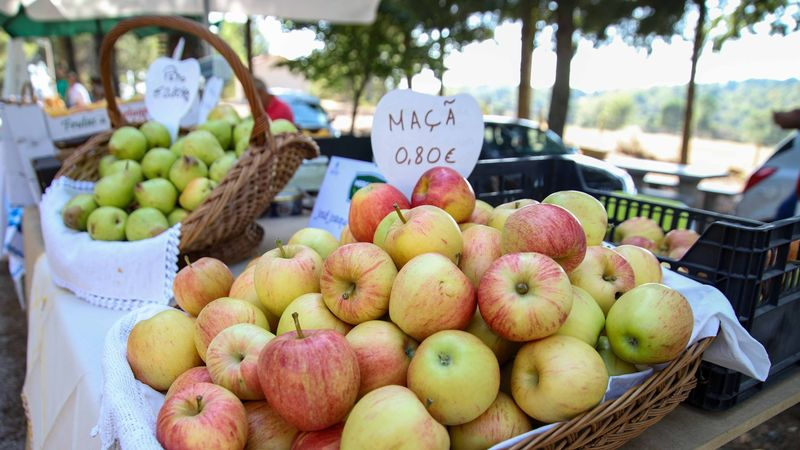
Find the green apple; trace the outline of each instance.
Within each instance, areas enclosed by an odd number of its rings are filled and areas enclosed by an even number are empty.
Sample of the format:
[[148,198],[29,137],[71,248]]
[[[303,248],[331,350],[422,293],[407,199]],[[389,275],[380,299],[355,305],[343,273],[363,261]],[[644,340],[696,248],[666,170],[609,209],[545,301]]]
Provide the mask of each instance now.
[[169,180],[161,178],[155,178],[138,183],[135,187],[134,193],[137,204],[141,207],[150,207],[158,209],[162,214],[170,214],[175,208],[178,194],[176,189]]
[[396,212],[400,217],[400,221],[395,221],[389,225],[384,244],[385,249],[394,261],[397,267],[401,267],[416,256],[426,253],[438,253],[455,262],[463,249],[463,238],[456,222],[447,212],[437,207],[429,205],[422,205],[410,209],[406,214],[399,212],[399,207]]
[[189,211],[195,210],[211,193],[216,186],[217,183],[207,178],[202,177],[200,178],[196,178],[190,181],[182,192],[179,198],[179,204],[185,209]]
[[87,222],[87,229],[91,238],[95,240],[114,241],[121,241],[125,239],[125,228],[127,220],[127,213],[120,208],[107,206],[101,206],[94,210],[89,216]]
[[125,208],[129,206],[134,199],[134,187],[141,179],[134,178],[131,172],[127,171],[122,171],[107,176],[100,179],[96,184],[94,190],[94,198],[96,203],[100,206],[112,206],[120,208]]
[[226,104],[217,104],[209,113],[207,117],[207,121],[220,119],[226,121],[232,126],[234,126],[241,121],[240,117],[233,106]]
[[249,141],[252,131],[254,125],[254,121],[251,117],[243,120],[234,127],[232,137],[234,143],[237,143],[243,139]]
[[158,178],[167,178],[172,165],[178,157],[176,154],[165,148],[153,148],[146,153],[141,164],[144,176],[149,179]]
[[298,313],[303,320],[302,325],[304,330],[312,330],[331,329],[345,336],[353,327],[338,318],[326,307],[321,294],[317,293],[308,293],[300,296],[293,300],[286,308],[280,318],[276,331],[276,335],[282,335],[296,330],[292,315],[294,313]]
[[492,227],[502,232],[506,221],[510,215],[517,211],[516,209],[508,208],[495,208],[492,212],[488,222],[488,226]]
[[[378,223],[373,236],[373,244],[377,245],[385,250],[385,240],[388,232],[393,223],[400,220],[400,216],[395,211],[391,211]],[[408,213],[409,209],[401,209],[400,214],[404,215]],[[345,227],[345,228],[349,234],[349,229]],[[345,243],[343,240],[342,245]],[[344,229],[343,234],[344,236]]]
[[324,229],[307,227],[297,231],[289,240],[288,245],[299,244],[308,246],[318,253],[323,260],[331,253],[339,247],[339,242],[331,233]]
[[181,136],[183,137],[178,137],[175,141],[169,148],[170,151],[178,157],[182,156],[183,143],[185,142],[185,136]]
[[634,288],[622,295],[613,305],[608,313],[606,321],[606,332],[614,353],[622,359],[633,364],[658,364],[672,360],[684,352],[690,339],[694,323],[692,310],[686,298],[679,292],[665,285],[656,283],[647,283]]
[[184,137],[181,147],[181,154],[185,156],[192,156],[202,161],[208,166],[224,155],[224,149],[222,148],[214,135],[208,131],[204,130],[194,130]]
[[164,147],[163,148],[169,147],[171,143],[171,139],[169,131],[163,124],[155,121],[147,121],[138,128],[144,135],[148,144],[148,148]]
[[598,404],[605,394],[609,378],[604,362],[595,349],[579,339],[569,336],[553,335],[546,338],[527,343],[518,352],[514,362],[511,378],[512,397],[526,414],[541,422],[548,423],[568,420],[588,410]]
[[346,420],[341,441],[341,449],[398,449],[431,450],[449,450],[450,441],[447,429],[433,418],[411,390],[403,386],[389,385],[374,390],[368,393],[356,403]]
[[169,171],[169,179],[179,191],[183,191],[189,183],[194,179],[208,176],[208,170],[206,164],[196,158],[189,156],[182,156],[175,161]]
[[498,362],[493,352],[481,340],[469,333],[458,330],[445,330],[431,335],[420,344],[409,366],[408,373],[408,386],[426,406],[429,413],[440,423],[447,425],[460,425],[474,420],[486,411],[496,398],[499,391],[500,371]]
[[132,160],[117,160],[108,167],[106,176],[125,171],[129,173],[129,176],[136,180],[140,181],[144,180],[142,167],[139,162]]
[[600,245],[604,239],[608,226],[608,217],[606,209],[601,202],[589,194],[580,191],[570,190],[564,191],[556,192],[546,197],[542,202],[557,205],[562,207],[573,213],[582,225],[586,238],[586,246]]
[[218,120],[209,120],[197,127],[198,130],[205,130],[213,134],[222,148],[223,149],[228,149],[232,141],[232,127],[230,123],[224,120],[216,119]]
[[168,221],[162,212],[157,209],[149,207],[145,207],[134,210],[128,217],[125,228],[125,233],[128,241],[135,241],[145,239],[159,235],[169,227]]
[[98,169],[98,174],[101,178],[109,174],[108,171],[112,163],[118,161],[117,157],[113,155],[109,154],[102,157],[99,162]]
[[525,413],[517,406],[509,395],[500,392],[495,400],[486,412],[474,420],[465,424],[450,427],[449,431],[451,442],[451,450],[483,450],[491,447],[498,443],[522,434],[532,429],[531,421]]
[[169,225],[172,226],[178,223],[183,221],[189,214],[189,212],[182,208],[175,208],[167,217]]
[[148,148],[148,144],[147,139],[143,133],[136,128],[129,126],[124,126],[114,131],[110,139],[108,146],[110,153],[120,159],[128,159],[138,161],[142,159]]
[[148,319],[136,323],[129,334],[127,341],[127,359],[136,379],[159,391],[165,391],[180,375],[193,367],[200,366],[202,362],[194,347],[194,320],[176,309],[169,309],[159,313]]
[[226,175],[235,165],[237,161],[236,155],[230,152],[226,152],[223,156],[212,163],[209,169],[209,178],[217,183],[221,182]]
[[270,130],[274,136],[275,135],[285,133],[292,133],[298,131],[297,127],[291,122],[285,119],[278,119],[270,122]]
[[571,336],[580,339],[593,347],[596,345],[599,334],[603,330],[605,323],[605,316],[601,308],[588,292],[578,287],[572,286],[573,298],[572,307],[566,321],[561,326],[555,334]]
[[64,207],[62,211],[62,219],[65,226],[78,231],[86,231],[88,218],[89,216],[98,206],[94,200],[93,194],[79,194],[72,198]]
[[288,305],[296,298],[303,294],[320,292],[320,278],[323,262],[320,256],[312,249],[303,245],[283,245],[279,240],[276,248],[265,253],[259,258],[255,266],[254,279],[256,291],[259,299],[273,315],[280,317]]
[[600,355],[608,371],[609,376],[617,376],[637,372],[638,370],[634,365],[621,359],[614,354],[607,336],[599,336],[597,343],[596,349]]

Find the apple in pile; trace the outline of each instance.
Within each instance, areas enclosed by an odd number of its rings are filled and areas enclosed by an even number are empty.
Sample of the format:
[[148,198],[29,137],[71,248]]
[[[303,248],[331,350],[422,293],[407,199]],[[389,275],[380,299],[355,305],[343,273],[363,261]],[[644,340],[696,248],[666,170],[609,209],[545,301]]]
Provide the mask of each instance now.
[[[91,239],[106,241],[135,241],[154,237],[184,219],[201,205],[235,165],[248,146],[253,125],[252,118],[242,120],[233,108],[222,104],[209,113],[209,119],[184,136],[172,141],[169,131],[164,125],[155,121],[149,121],[138,127],[124,126],[114,131],[108,143],[108,154],[98,162],[98,179],[92,193],[80,194],[70,199],[61,212],[64,225],[79,232],[88,232]],[[273,134],[298,131],[290,124],[275,121],[270,123]],[[302,236],[305,241],[313,240],[315,236]],[[319,242],[320,248],[324,248],[325,242]]]
[[[540,203],[527,198],[493,207],[476,199],[467,180],[449,168],[437,167],[422,176],[409,201],[394,186],[371,183],[354,194],[349,213],[350,222],[339,240],[324,230],[301,229],[285,245],[279,241],[235,278],[225,264],[207,257],[188,263],[176,276],[173,287],[178,307],[135,325],[128,342],[128,360],[137,379],[169,395],[157,422],[157,438],[167,448],[343,448],[348,449],[403,448],[426,449],[485,448],[530,430],[534,421],[547,423],[568,420],[596,406],[604,396],[610,376],[637,371],[637,366],[668,362],[685,351],[693,326],[692,308],[681,294],[661,283],[661,267],[653,253],[639,246],[623,245],[613,250],[600,245],[607,222],[605,207],[589,195],[575,191],[557,192]],[[626,240],[642,226],[650,240],[662,231],[638,220],[620,231]]]
[[665,257],[679,261],[699,239],[700,235],[696,231],[689,229],[674,229],[665,234],[660,225],[653,219],[646,217],[632,217],[617,225],[613,236],[614,242],[620,245],[630,245],[643,248],[659,256]]

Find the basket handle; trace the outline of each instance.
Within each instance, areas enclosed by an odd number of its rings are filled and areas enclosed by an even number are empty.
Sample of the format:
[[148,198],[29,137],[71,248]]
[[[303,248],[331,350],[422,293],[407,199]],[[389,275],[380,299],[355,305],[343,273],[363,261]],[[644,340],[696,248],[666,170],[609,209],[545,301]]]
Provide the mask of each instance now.
[[175,30],[190,34],[206,41],[221,54],[230,66],[242,86],[250,107],[254,122],[250,142],[261,145],[267,142],[274,148],[274,140],[269,128],[269,121],[256,90],[252,76],[244,66],[236,53],[218,36],[212,33],[197,22],[180,17],[168,16],[141,16],[121,21],[108,32],[102,42],[99,58],[100,62],[100,73],[107,103],[108,114],[114,129],[127,123],[117,104],[112,79],[112,66],[114,47],[116,40],[129,31],[139,28],[156,26]]

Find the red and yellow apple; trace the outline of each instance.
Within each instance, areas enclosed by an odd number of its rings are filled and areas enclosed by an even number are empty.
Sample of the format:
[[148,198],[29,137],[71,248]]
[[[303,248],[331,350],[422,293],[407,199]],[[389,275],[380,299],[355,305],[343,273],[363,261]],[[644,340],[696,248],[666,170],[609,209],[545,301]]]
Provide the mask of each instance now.
[[213,383],[221,386],[227,389],[242,400],[259,400],[264,398],[263,393],[260,387],[257,372],[257,362],[261,350],[275,336],[264,328],[248,323],[241,323],[229,327],[218,333],[209,344],[206,355],[206,364]]
[[397,188],[385,183],[370,183],[357,191],[352,197],[350,204],[348,225],[350,232],[358,242],[372,242],[375,230],[381,220],[389,213],[393,211],[393,205],[397,204],[401,209],[409,209],[409,202]]
[[349,225],[345,225],[340,234],[339,241],[340,245],[345,245],[350,243],[359,242],[355,238],[350,231]]
[[477,290],[481,278],[486,270],[495,260],[501,256],[500,246],[501,234],[497,229],[483,225],[475,225],[463,232],[463,250],[458,263],[459,267],[470,280]]
[[606,315],[617,298],[635,286],[635,277],[633,269],[624,257],[610,249],[599,246],[588,247],[584,261],[568,275],[572,284],[587,291],[598,304]]
[[530,431],[532,427],[530,420],[526,414],[520,409],[509,395],[499,392],[496,399],[482,415],[470,422],[460,425],[450,427],[449,431],[452,450],[484,450],[506,440]]
[[318,228],[307,227],[299,230],[292,235],[288,242],[289,245],[299,244],[307,246],[318,253],[323,260],[333,251],[339,247],[339,241],[331,233],[326,230]]
[[395,213],[399,215],[400,220],[392,222],[389,226],[384,242],[384,249],[391,257],[398,268],[402,267],[414,257],[426,253],[437,253],[443,255],[455,263],[458,255],[462,253],[463,247],[463,241],[461,232],[455,220],[442,209],[428,205],[423,205],[411,209],[403,214],[399,209]]
[[498,205],[495,209],[504,209],[517,210],[522,208],[526,206],[532,205],[539,204],[539,202],[535,200],[527,198],[523,198]]
[[652,219],[645,217],[633,217],[624,221],[617,226],[614,232],[614,242],[618,243],[631,236],[639,236],[649,239],[659,245],[664,237],[664,232],[657,222]]
[[613,353],[607,336],[600,336],[597,342],[596,349],[600,355],[607,369],[609,376],[616,376],[630,373],[634,373],[638,371],[635,365],[621,359]]
[[541,203],[558,205],[570,211],[579,221],[585,233],[587,246],[600,245],[604,239],[608,226],[608,217],[606,209],[601,202],[594,197],[584,192],[572,190],[555,192],[546,197]]
[[513,342],[505,339],[501,337],[490,328],[481,315],[478,308],[470,322],[464,330],[465,331],[477,337],[492,350],[501,365],[512,359],[520,345],[519,343]]
[[251,261],[242,273],[236,277],[227,296],[231,298],[244,300],[252,304],[261,310],[264,314],[269,324],[268,330],[271,331],[277,328],[279,317],[272,314],[259,299],[255,287],[255,281],[254,277],[255,269],[255,262]]
[[322,294],[316,293],[311,293],[302,295],[289,304],[281,317],[275,333],[279,336],[296,330],[292,316],[293,313],[298,313],[303,319],[303,325],[304,329],[313,330],[329,329],[345,335],[351,330],[352,326],[344,322],[337,317],[328,309],[323,300]]
[[246,301],[224,297],[208,304],[200,313],[195,321],[194,342],[199,355],[205,362],[208,345],[222,330],[239,323],[250,323],[267,330],[268,323],[263,313],[256,307]]
[[644,248],[632,245],[622,245],[615,248],[614,251],[621,255],[627,260],[634,272],[635,286],[647,283],[661,283],[663,275],[660,263],[654,254],[650,251]]
[[391,322],[374,320],[361,323],[351,330],[345,337],[357,355],[361,381],[359,392],[359,398],[373,390],[380,387],[393,384],[405,386],[408,366],[419,344]]
[[248,430],[247,442],[245,448],[249,450],[284,450],[290,447],[298,435],[299,431],[287,422],[272,408],[264,401],[252,401],[243,403],[247,414]]
[[430,205],[438,207],[444,210],[449,214],[459,223],[468,221],[474,210],[476,201],[474,192],[469,182],[454,169],[442,166],[438,166],[430,169],[423,173],[416,184],[412,192],[411,201],[411,208],[422,205]]
[[575,337],[585,342],[593,348],[596,344],[599,336],[605,325],[605,316],[602,310],[595,300],[583,289],[575,286],[572,286],[573,298],[572,308],[567,319],[558,330],[555,334]]
[[291,450],[339,450],[341,441],[342,434],[344,427],[344,423],[339,423],[323,430],[306,432],[300,433],[291,445]]
[[493,209],[491,205],[481,200],[476,200],[474,209],[468,221],[466,222],[484,225],[488,225]]
[[629,236],[622,240],[619,244],[622,245],[632,245],[640,247],[648,250],[654,252],[658,250],[658,246],[655,242],[648,238],[640,236]]
[[255,286],[259,299],[270,312],[277,317],[281,316],[284,310],[293,300],[301,295],[320,291],[319,280],[323,264],[322,258],[312,249],[303,245],[283,245],[279,240],[276,248],[263,254],[256,265],[254,275]]
[[205,366],[196,366],[184,372],[179,376],[175,380],[170,386],[164,397],[168,398],[176,392],[193,384],[202,382],[213,383],[209,373]]
[[196,317],[204,306],[215,299],[227,296],[234,280],[232,273],[224,263],[214,258],[204,257],[194,262],[191,262],[176,274],[173,284],[173,291],[176,302],[182,309],[192,315]]

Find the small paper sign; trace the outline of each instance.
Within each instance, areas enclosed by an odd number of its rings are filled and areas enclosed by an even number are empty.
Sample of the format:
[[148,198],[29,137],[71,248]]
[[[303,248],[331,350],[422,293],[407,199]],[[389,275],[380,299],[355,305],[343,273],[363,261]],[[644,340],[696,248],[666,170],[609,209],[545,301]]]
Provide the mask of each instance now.
[[378,104],[374,115],[371,139],[375,163],[390,183],[409,196],[420,176],[430,168],[438,166],[451,167],[465,177],[469,176],[478,160],[483,141],[484,126],[482,113],[476,99],[466,94],[442,97],[423,94],[408,90],[395,90],[386,94]]
[[384,182],[385,178],[379,173],[377,167],[372,163],[340,157],[332,157],[330,161],[307,226],[325,229],[338,238],[348,221],[350,204],[350,200],[355,191],[372,182]]
[[212,77],[206,81],[201,101],[200,102],[200,106],[197,123],[201,123],[205,122],[209,113],[217,104],[221,96],[224,84],[222,79],[218,77]]
[[157,121],[165,125],[169,129],[173,142],[177,137],[180,120],[190,109],[197,96],[200,77],[200,68],[196,59],[179,60],[165,57],[160,57],[151,64],[147,72],[146,79],[147,91],[145,97],[145,104],[150,115]]

